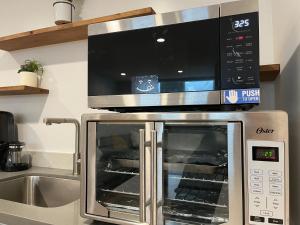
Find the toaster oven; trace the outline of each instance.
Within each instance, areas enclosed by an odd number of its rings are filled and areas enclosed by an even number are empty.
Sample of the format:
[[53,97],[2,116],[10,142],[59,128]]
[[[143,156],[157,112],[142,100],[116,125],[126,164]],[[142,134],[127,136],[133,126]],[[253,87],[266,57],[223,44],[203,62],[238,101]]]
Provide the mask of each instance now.
[[87,218],[120,225],[177,225],[181,224],[198,225],[218,224],[231,225],[269,225],[280,224],[289,225],[289,215],[288,120],[286,112],[276,111],[264,112],[218,112],[206,113],[202,112],[186,113],[125,113],[87,114],[82,117],[81,151],[82,157],[82,176],[81,215]]
[[119,111],[163,111],[167,109],[194,110],[208,105],[213,108],[222,108],[225,104],[228,109],[243,106],[252,106],[260,102],[259,76],[259,25],[258,0],[248,0],[246,1],[239,1],[180,11],[134,18],[90,25],[88,31],[88,103],[90,108],[100,108]]

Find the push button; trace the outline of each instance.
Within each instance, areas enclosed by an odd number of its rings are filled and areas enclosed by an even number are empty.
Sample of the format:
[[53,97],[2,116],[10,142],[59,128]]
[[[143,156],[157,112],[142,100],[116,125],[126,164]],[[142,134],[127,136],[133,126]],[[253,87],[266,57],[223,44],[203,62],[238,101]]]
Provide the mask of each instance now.
[[257,197],[254,198],[253,203],[256,208],[260,207],[262,204],[261,198],[257,196]]
[[250,216],[250,221],[257,222],[265,222],[265,218],[264,217],[254,216]]
[[279,190],[280,191],[276,190],[270,190],[270,194],[273,196],[281,196],[282,194],[283,193]]
[[263,170],[257,169],[252,169],[251,172],[251,174],[256,175],[263,175]]
[[266,210],[261,210],[260,213],[262,216],[267,216],[268,217],[273,216],[273,212]]
[[282,188],[280,184],[270,184],[270,190],[277,191],[275,190],[280,191],[281,191],[281,187]]
[[251,193],[256,194],[263,194],[263,190],[259,188],[252,188],[251,191]]
[[282,172],[281,171],[277,171],[271,170],[270,172],[269,170],[269,175],[272,176],[279,176],[279,178],[282,174]]
[[283,220],[281,219],[269,218],[268,221],[269,223],[274,224],[279,224],[283,225]]
[[274,210],[277,210],[279,207],[279,202],[273,201],[272,205],[273,205]]
[[282,178],[280,177],[270,177],[269,180],[271,182],[277,183],[281,183],[282,182]]
[[251,183],[251,187],[256,188],[262,188],[263,187],[263,183],[253,182]]
[[261,176],[256,176],[252,175],[251,177],[251,181],[260,182],[262,182],[263,181],[263,177]]

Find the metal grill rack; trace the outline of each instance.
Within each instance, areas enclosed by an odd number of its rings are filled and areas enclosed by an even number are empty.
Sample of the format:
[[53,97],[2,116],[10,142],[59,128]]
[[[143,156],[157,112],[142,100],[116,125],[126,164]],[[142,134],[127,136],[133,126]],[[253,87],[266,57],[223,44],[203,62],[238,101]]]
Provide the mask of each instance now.
[[224,175],[218,174],[209,175],[207,174],[185,174],[181,175],[177,174],[172,174],[168,175],[168,178],[175,179],[191,181],[207,182],[221,184],[228,184],[228,181]]
[[113,190],[107,189],[99,189],[104,192],[108,192],[116,194],[123,194],[128,195],[139,196],[139,193],[130,192],[124,191]]
[[104,172],[118,174],[130,175],[139,176],[139,169],[135,168],[131,168],[121,167],[122,168],[114,169],[104,169]]

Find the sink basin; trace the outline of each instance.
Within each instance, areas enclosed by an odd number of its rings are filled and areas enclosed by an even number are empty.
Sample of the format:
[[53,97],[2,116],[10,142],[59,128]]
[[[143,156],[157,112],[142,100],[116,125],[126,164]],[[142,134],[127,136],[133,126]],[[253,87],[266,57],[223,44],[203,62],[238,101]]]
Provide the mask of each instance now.
[[79,199],[80,195],[80,181],[78,180],[69,179],[53,177],[43,176],[26,176],[18,178],[2,181],[0,183],[0,199],[2,199],[25,204],[32,205],[40,207],[57,207],[65,205]]

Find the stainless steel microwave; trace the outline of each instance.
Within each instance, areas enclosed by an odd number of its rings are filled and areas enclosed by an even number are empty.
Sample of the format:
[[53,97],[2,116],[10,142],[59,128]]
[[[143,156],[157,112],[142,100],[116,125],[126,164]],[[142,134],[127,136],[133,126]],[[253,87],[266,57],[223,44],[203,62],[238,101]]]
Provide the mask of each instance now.
[[220,225],[272,225],[276,224],[289,225],[289,166],[288,143],[288,122],[287,113],[280,111],[261,112],[167,113],[122,113],[88,114],[82,117],[81,151],[82,157],[82,174],[81,215],[87,218],[120,225]]
[[127,111],[152,109],[156,111],[160,109],[173,108],[196,109],[204,105],[217,106],[251,105],[260,103],[259,74],[259,31],[258,0],[248,0],[180,11],[121,20],[91,25],[88,29],[88,103],[90,108],[102,108]]

